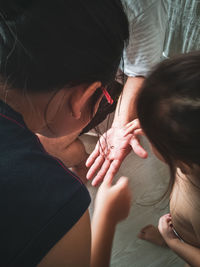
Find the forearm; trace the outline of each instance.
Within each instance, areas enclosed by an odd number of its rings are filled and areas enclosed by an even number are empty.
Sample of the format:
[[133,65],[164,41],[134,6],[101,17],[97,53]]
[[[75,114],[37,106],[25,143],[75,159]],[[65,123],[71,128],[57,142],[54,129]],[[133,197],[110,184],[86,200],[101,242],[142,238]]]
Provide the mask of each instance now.
[[113,237],[114,239],[115,227],[116,225],[108,221],[106,217],[102,214],[98,214],[94,212],[92,220],[92,242],[91,263],[91,267],[103,267],[101,266],[107,267],[109,266],[112,247]]
[[192,246],[186,243],[182,242],[178,239],[174,239],[168,244],[171,249],[184,260],[190,265],[194,267],[200,267],[200,249]]
[[114,127],[120,127],[125,125],[137,117],[135,107],[135,102],[138,92],[139,92],[143,82],[145,78],[143,77],[128,77],[122,93],[118,101],[114,119],[113,124]]

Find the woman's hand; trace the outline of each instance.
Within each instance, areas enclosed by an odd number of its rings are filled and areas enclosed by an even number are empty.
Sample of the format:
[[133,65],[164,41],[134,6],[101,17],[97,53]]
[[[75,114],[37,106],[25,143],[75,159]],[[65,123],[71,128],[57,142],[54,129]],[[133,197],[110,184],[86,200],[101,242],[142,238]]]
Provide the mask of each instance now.
[[94,150],[89,157],[85,165],[90,168],[87,174],[87,179],[93,179],[92,185],[96,186],[104,179],[108,177],[112,177],[112,179],[119,169],[124,159],[130,152],[132,148],[136,154],[142,158],[147,158],[147,153],[144,149],[140,144],[138,136],[143,134],[138,119],[136,119],[129,123],[125,126],[120,128],[116,127],[111,128],[101,137],[96,146]]

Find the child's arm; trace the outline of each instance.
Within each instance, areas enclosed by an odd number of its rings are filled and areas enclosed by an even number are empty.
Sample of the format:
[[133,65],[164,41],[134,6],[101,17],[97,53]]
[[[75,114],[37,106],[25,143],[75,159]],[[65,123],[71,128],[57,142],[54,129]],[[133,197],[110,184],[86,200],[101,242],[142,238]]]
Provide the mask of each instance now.
[[200,267],[200,249],[192,246],[186,243],[181,241],[174,233],[172,229],[171,221],[171,217],[170,214],[166,214],[160,218],[158,228],[162,236],[166,242],[169,247],[184,260],[190,265],[194,267]]
[[131,199],[131,194],[128,185],[128,179],[123,177],[114,185],[111,184],[111,180],[106,179],[99,188],[96,199],[96,203],[92,223],[92,248],[91,245],[91,233],[89,213],[88,209],[79,220],[50,250],[37,266],[38,267],[61,267],[65,266],[88,267],[108,267],[109,265],[113,239],[115,230],[115,227],[119,221],[127,217],[130,209]]
[[192,246],[186,243],[182,242],[179,239],[175,239],[168,244],[172,250],[188,263],[190,265],[194,267],[200,267],[200,249]]
[[124,219],[128,216],[130,208],[131,202],[131,194],[130,190],[128,186],[128,179],[122,176],[115,185],[111,185],[112,179],[105,179],[100,187],[98,192],[95,203],[95,209],[92,220],[92,244],[91,263],[91,267],[109,267],[110,258],[112,247],[112,243],[115,231],[115,228],[118,222]]

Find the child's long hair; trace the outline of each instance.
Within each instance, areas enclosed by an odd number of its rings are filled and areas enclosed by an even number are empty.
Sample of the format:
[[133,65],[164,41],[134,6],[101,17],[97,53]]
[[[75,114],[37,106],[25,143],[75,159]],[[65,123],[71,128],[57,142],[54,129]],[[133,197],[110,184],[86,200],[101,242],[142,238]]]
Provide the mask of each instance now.
[[172,59],[169,59],[159,64],[146,80],[140,93],[137,100],[137,111],[141,126],[144,132],[151,143],[164,159],[170,168],[171,176],[171,180],[169,188],[172,188],[174,181],[177,164],[181,162],[185,164],[191,168],[195,165],[200,166],[200,51],[179,56]]

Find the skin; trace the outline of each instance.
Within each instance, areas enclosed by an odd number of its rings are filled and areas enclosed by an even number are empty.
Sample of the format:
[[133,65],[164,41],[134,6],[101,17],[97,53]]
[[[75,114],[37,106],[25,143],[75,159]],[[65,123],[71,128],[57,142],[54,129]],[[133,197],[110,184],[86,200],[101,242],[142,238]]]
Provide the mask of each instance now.
[[[110,129],[101,137],[94,150],[86,162],[86,166],[90,168],[87,174],[87,178],[90,179],[95,176],[92,182],[94,186],[98,185],[105,177],[110,176],[114,177],[115,174],[125,157],[130,153],[131,149],[130,143],[136,149],[140,149],[139,141],[137,136],[142,134],[138,120],[134,120],[123,127],[115,129],[113,127]],[[113,140],[110,145],[109,140]]]
[[[131,203],[130,190],[128,184],[127,178],[122,178],[116,185],[112,185],[112,180],[111,178],[103,182],[97,194],[96,207],[92,224],[92,237],[91,230],[90,219],[88,209],[79,220],[50,250],[37,266],[42,267],[49,267],[54,266],[58,267],[73,266],[81,267],[90,266],[94,267],[101,266],[109,266],[110,255],[111,251],[112,241],[117,223],[127,217],[129,212]],[[33,132],[48,138],[55,138],[65,136],[71,137],[79,132],[91,120],[91,110],[92,96],[97,89],[102,85],[98,81],[89,85],[83,84],[70,89],[63,88],[54,97],[54,93],[38,93],[26,95],[22,94],[19,90],[13,89],[5,93],[3,90],[0,90],[0,97],[3,101],[6,96],[6,103],[22,115],[28,128]],[[94,112],[96,112],[101,98],[97,102],[94,108]],[[48,103],[49,104],[46,114],[46,119],[44,115]],[[102,258],[97,257],[97,255],[102,255]],[[121,205],[115,206],[115,202]]]
[[[149,225],[142,229],[138,236],[139,238],[147,240],[161,246],[169,246],[181,257],[192,266],[199,266],[200,259],[198,246],[200,248],[199,217],[198,209],[194,203],[199,203],[199,192],[195,193],[195,189],[184,175],[186,168],[181,168],[185,171],[179,173],[176,180],[171,196],[170,206],[170,210],[174,227],[186,243],[181,243],[180,247],[180,240],[176,238],[176,242],[172,242],[175,246],[171,246],[171,242],[167,242],[162,236],[162,232],[152,225]],[[88,180],[93,178],[93,185],[96,185],[101,182],[106,173],[106,172],[113,176],[118,169],[121,163],[129,152],[127,149],[127,144],[123,148],[120,138],[124,138],[124,144],[128,137],[130,140],[126,142],[130,144],[131,136],[121,134],[121,136],[116,138],[118,144],[115,148],[119,150],[114,156],[114,150],[111,150],[106,153],[106,158],[102,153],[99,146],[97,145],[94,151],[91,155],[86,164],[90,169],[87,175]],[[114,136],[114,132],[109,136],[110,129],[107,133],[107,140],[106,140],[110,147],[113,145]],[[125,113],[125,118],[129,118],[126,113],[126,103],[124,101],[122,106]],[[155,150],[154,152],[157,157],[162,160],[162,157]],[[135,130],[139,131],[140,127],[138,123],[138,127],[134,129],[133,134],[134,136]],[[193,177],[195,185],[198,183],[198,179]],[[122,122],[127,121],[122,116],[117,118],[121,118]],[[139,148],[139,143],[135,142],[135,147]],[[104,150],[104,144],[101,140],[101,146]],[[188,253],[184,253],[186,246],[188,250]],[[171,231],[171,237],[175,238],[175,236]],[[132,108],[133,116],[136,116],[134,111]],[[120,132],[118,126],[116,129],[118,133]],[[181,222],[178,218],[182,217]],[[188,203],[193,203],[193,205],[189,205]],[[184,166],[181,162],[179,165]],[[106,165],[105,161],[109,161]],[[182,249],[181,252],[178,248]],[[139,86],[138,91],[139,93]]]
[[121,221],[128,216],[130,210],[131,204],[131,192],[128,186],[128,180],[126,177],[122,177],[118,180],[114,186],[112,186],[112,176],[106,178],[100,187],[96,199],[95,208],[92,220],[92,253],[91,266],[98,267],[103,267],[101,266],[109,267],[110,257],[110,252],[112,247],[112,243],[116,226],[116,222],[120,222]]
[[39,134],[37,134],[42,144],[47,152],[55,157],[60,159],[63,163],[80,177],[85,184],[87,181],[86,176],[88,169],[85,165],[85,163],[89,155],[86,151],[85,148],[84,144],[82,142],[78,137],[77,133],[66,136],[65,136],[57,138],[49,138]]
[[87,266],[96,267],[103,267],[101,266],[109,267],[110,257],[114,235],[117,223],[127,217],[129,213],[131,205],[131,192],[128,185],[128,179],[122,176],[115,185],[112,185],[112,181],[108,179],[104,181],[99,189],[96,197],[94,214],[92,220],[92,226],[90,226],[90,220],[88,210],[76,224],[48,253],[38,265],[38,267],[65,267],[72,266],[83,267]]
[[186,266],[200,267],[200,248],[195,247],[187,243],[183,242],[178,238],[177,237],[172,230],[171,223],[172,225],[172,218],[170,214],[166,214],[160,218],[158,228],[163,238],[169,247],[177,254],[188,263]]
[[[52,155],[60,159],[67,167],[72,169],[82,180],[85,184],[87,182],[86,175],[88,170],[85,164],[87,157],[88,159],[88,154],[85,149],[84,145],[78,137],[80,133],[84,127],[90,119],[89,118],[84,118],[85,122],[83,120],[83,116],[81,116],[81,110],[77,109],[77,111],[71,113],[71,115],[77,117],[77,118],[81,117],[82,121],[84,122],[83,126],[70,134],[64,135],[66,131],[64,130],[61,135],[57,132],[47,133],[43,130],[38,130],[38,136],[42,144],[47,152]],[[53,100],[54,103],[58,101],[62,101],[58,93]],[[72,104],[76,107],[78,107],[79,102],[75,102],[71,94],[69,97],[72,97]],[[60,122],[63,118],[57,116],[58,124],[60,124]],[[102,98],[100,98],[97,104],[99,104]],[[68,93],[66,90],[66,96],[67,98]],[[101,85],[98,82],[97,86]],[[83,88],[84,89],[86,85],[84,85]],[[50,128],[52,123],[50,122]],[[68,126],[67,122],[65,125]],[[63,100],[65,101],[65,96]],[[48,108],[51,110],[51,107]],[[80,96],[80,91],[79,94]]]
[[133,150],[138,156],[142,158],[147,158],[148,154],[140,144],[138,136],[142,134],[142,132],[140,128],[139,121],[136,120],[132,123],[136,126],[127,135],[127,128],[130,122],[134,120],[137,116],[135,109],[135,103],[138,92],[139,92],[144,80],[144,77],[128,77],[127,81],[124,87],[123,92],[119,98],[112,127],[101,137],[96,146],[94,150],[86,162],[86,165],[89,169],[87,176],[87,180],[93,180],[92,184],[96,186],[103,181],[104,177],[106,174],[114,176],[120,168],[121,164],[127,155]]
[[[178,164],[183,169],[177,168],[176,180],[170,197],[170,214],[167,214],[161,217],[159,221],[158,228],[152,225],[148,225],[141,230],[138,236],[140,238],[161,246],[166,246],[166,245],[170,248],[176,253],[191,266],[198,267],[200,266],[200,237],[199,204],[200,195],[199,192],[199,185],[200,185],[198,177],[199,171],[199,167],[197,166],[192,169],[180,162],[176,164]],[[184,242],[181,241],[175,234],[172,229],[173,227]],[[153,150],[157,157],[158,152],[155,153],[155,148]],[[158,159],[163,159],[160,155]],[[187,176],[191,177],[189,182],[189,180]]]
[[[103,140],[100,139],[101,145],[97,145],[94,151],[90,156],[86,164],[90,169],[87,175],[87,179],[93,179],[93,185],[97,185],[102,181],[104,176],[108,173],[113,176],[118,170],[123,160],[128,154],[130,150],[130,140],[132,140],[129,135],[124,135],[123,133],[114,139],[115,135],[114,132],[120,132],[118,126],[124,125],[128,121],[130,120],[129,114],[133,114],[133,118],[135,115],[134,106],[133,104],[142,83],[137,87],[135,95],[132,90],[133,98],[131,98],[131,85],[131,81],[129,78],[125,87],[126,93],[122,93],[130,97],[124,98],[124,102],[120,103],[122,107],[121,114],[118,108],[118,113],[116,112],[114,127],[116,124],[116,129],[110,130],[107,133],[107,137],[106,142],[108,146],[105,145]],[[192,253],[185,258],[184,257],[185,254],[178,251],[176,245],[174,249],[177,254],[182,255],[186,262],[188,262],[193,266],[199,266],[197,262],[200,262],[199,251],[196,246],[200,247],[199,238],[199,219],[197,209],[187,203],[188,196],[194,197],[194,188],[188,185],[188,180],[183,182],[183,178],[177,182],[177,178],[171,197],[170,207],[173,220],[173,224],[176,230],[187,243],[187,245],[195,249],[187,250]],[[160,245],[169,246],[158,229],[152,225],[149,225],[142,229],[138,236],[141,238]],[[148,155],[144,153],[138,153],[137,149],[140,145],[137,138],[134,142],[135,146],[132,146],[133,150],[140,156],[145,158]],[[193,198],[191,203],[199,203],[199,193],[197,193],[195,202]],[[132,103],[132,108],[126,114],[127,108],[130,105],[126,103]],[[132,135],[134,138],[135,130],[139,131],[139,123],[138,127],[133,130]],[[120,138],[123,138],[125,146],[121,146]],[[178,190],[181,188],[180,183],[182,183],[182,189],[185,188],[185,192]],[[104,149],[107,147],[108,151],[101,151],[101,147]],[[178,219],[181,215],[183,218],[180,223]],[[114,146],[114,149],[110,149],[113,145],[118,143],[119,144]],[[162,161],[162,156],[156,154]],[[196,262],[191,262],[193,259],[197,259]],[[184,250],[184,245],[179,246],[185,251]],[[121,118],[117,121],[120,123],[116,123],[117,119],[116,118]],[[129,137],[130,138],[127,143],[125,142]],[[113,140],[117,140],[114,143]],[[127,93],[130,92],[130,95]]]

